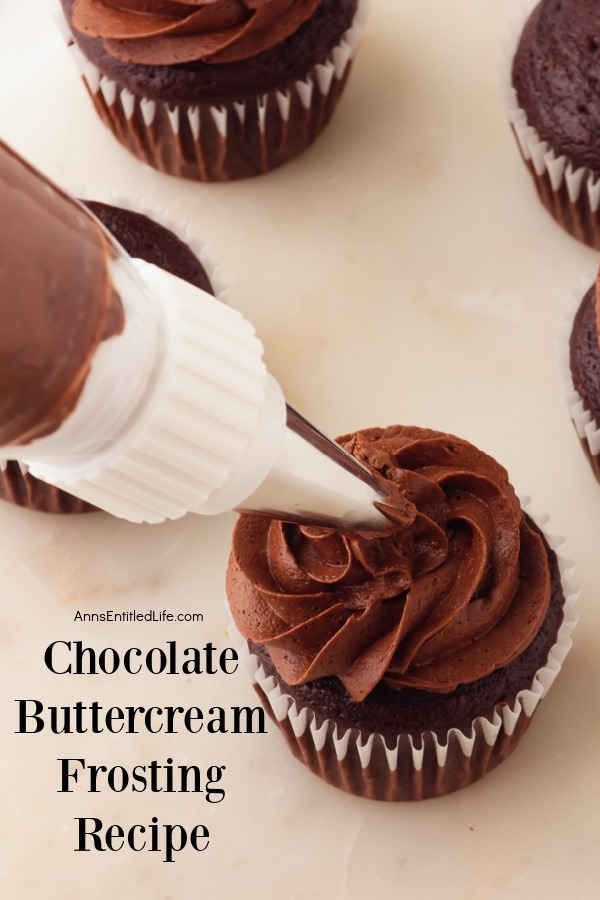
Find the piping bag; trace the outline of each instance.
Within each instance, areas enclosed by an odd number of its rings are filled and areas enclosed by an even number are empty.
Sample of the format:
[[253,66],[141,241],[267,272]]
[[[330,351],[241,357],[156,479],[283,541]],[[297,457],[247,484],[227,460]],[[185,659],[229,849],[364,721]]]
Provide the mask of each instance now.
[[131,258],[84,206],[66,195],[4,145],[0,148],[0,457],[19,461],[31,474],[123,519],[154,524],[192,512],[209,515],[235,510],[346,531],[379,533],[389,528],[384,483],[286,404],[281,388],[263,363],[263,348],[251,325],[242,315],[192,285],[147,262]]

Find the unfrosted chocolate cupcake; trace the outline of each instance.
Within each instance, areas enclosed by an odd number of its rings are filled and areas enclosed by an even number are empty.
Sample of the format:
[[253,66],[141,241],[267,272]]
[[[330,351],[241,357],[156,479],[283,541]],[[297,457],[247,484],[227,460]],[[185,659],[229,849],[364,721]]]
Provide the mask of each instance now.
[[600,95],[598,91],[600,80],[600,4],[595,0],[542,0],[533,11],[522,32],[512,64],[512,87],[509,91],[509,114],[522,154],[533,179],[539,198],[558,222],[572,235],[590,246],[600,249]]
[[348,77],[365,13],[365,0],[216,0],[189,0],[185,3],[160,0],[123,4],[107,0],[61,0],[84,80],[100,117],[122,143],[144,162],[170,174],[203,181],[226,181],[262,174],[290,160],[309,146],[328,123]]
[[[214,293],[208,274],[193,250],[170,230],[143,214],[119,207],[93,201],[84,201],[88,208],[114,236],[130,256],[139,258],[158,266],[209,293]],[[49,485],[30,475],[25,468],[15,461],[0,461],[0,498],[18,505],[45,512],[60,513],[76,513],[87,512],[94,509],[91,505],[54,486]]]
[[215,293],[208,274],[198,257],[188,245],[171,230],[143,213],[94,201],[84,200],[84,204],[114,236],[129,255],[153,264],[210,294]]
[[600,305],[598,301],[598,288],[599,279],[586,293],[575,315],[569,341],[568,363],[564,370],[567,381],[567,396],[572,418],[585,454],[589,461],[596,477],[600,482],[600,353],[598,324],[600,313]]
[[361,796],[385,800],[414,800],[440,796],[472,783],[503,760],[517,745],[538,702],[548,688],[570,644],[568,636],[574,622],[570,596],[567,607],[556,555],[536,525],[523,511],[503,468],[474,446],[450,435],[409,426],[365,430],[339,440],[344,448],[399,489],[413,521],[382,537],[369,540],[242,515],[235,529],[226,587],[235,624],[247,642],[257,692],[281,729],[294,755],[329,783]]

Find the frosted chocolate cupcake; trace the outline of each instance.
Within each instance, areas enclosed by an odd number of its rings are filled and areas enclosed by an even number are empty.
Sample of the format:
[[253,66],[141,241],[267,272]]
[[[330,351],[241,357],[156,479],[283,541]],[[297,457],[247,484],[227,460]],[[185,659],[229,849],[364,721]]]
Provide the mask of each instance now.
[[600,250],[600,96],[597,91],[600,80],[600,5],[594,0],[543,0],[535,8],[522,31],[512,64],[512,85],[508,93],[509,115],[521,152],[533,179],[539,198],[560,225],[576,238]]
[[365,0],[183,0],[132,0],[126,4],[105,0],[62,0],[82,75],[99,116],[127,148],[146,163],[170,174],[203,181],[226,181],[262,174],[292,159],[308,147],[328,123],[349,75],[365,11]]
[[[120,305],[107,278],[106,263],[111,251],[102,231],[90,217],[82,217],[76,204],[58,206],[50,191],[45,191],[45,182],[4,145],[0,144],[0,201],[4,214],[0,229],[0,255],[5,259],[0,269],[0,286],[5,295],[30,307],[28,335],[21,333],[18,326],[6,322],[0,343],[0,368],[17,375],[17,385],[4,378],[0,395],[0,446],[29,442],[51,431],[75,406],[88,370],[90,348],[121,329]],[[206,270],[191,249],[172,232],[140,213],[90,201],[86,205],[131,256],[150,262],[212,294],[212,287]],[[89,511],[90,505],[34,478],[18,462],[2,460],[0,464],[0,498],[40,511],[69,513]],[[53,309],[51,284],[63,299],[60,311]],[[19,353],[20,365],[14,365],[15,353]],[[52,370],[52,379],[44,374]]]
[[565,374],[567,385],[567,397],[572,418],[585,454],[598,480],[600,481],[600,357],[599,335],[600,305],[598,299],[598,291],[600,276],[585,294],[575,314],[569,340],[568,359],[565,366]]
[[227,578],[227,592],[235,624],[246,640],[257,692],[280,727],[294,755],[331,784],[361,796],[387,800],[415,800],[443,795],[474,782],[513,751],[526,729],[536,705],[550,685],[570,645],[569,635],[574,623],[571,596],[565,599],[557,557],[544,536],[522,509],[502,466],[463,440],[426,429],[398,427],[362,431],[339,440],[344,448],[399,489],[405,523],[385,536],[369,540],[242,515],[236,526]]

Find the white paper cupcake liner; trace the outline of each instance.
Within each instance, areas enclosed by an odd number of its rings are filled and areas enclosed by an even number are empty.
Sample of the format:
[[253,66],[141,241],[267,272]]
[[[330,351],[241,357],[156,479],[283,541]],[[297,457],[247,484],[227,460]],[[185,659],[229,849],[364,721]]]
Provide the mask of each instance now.
[[593,463],[595,458],[600,457],[600,426],[591,413],[585,407],[583,399],[574,386],[570,363],[570,339],[576,314],[585,296],[595,281],[595,276],[581,276],[580,283],[580,291],[572,294],[568,297],[566,311],[560,322],[559,362],[569,411],[578,436],[584,445]]
[[522,156],[532,175],[540,198],[558,222],[575,237],[590,245],[600,249],[600,222],[598,216],[600,209],[600,175],[585,167],[578,167],[565,155],[558,155],[547,141],[542,140],[537,130],[529,123],[526,112],[519,104],[516,91],[512,84],[512,65],[523,28],[532,11],[538,5],[538,0],[523,0],[520,16],[512,23],[503,51],[502,76],[502,91],[506,110]]
[[[171,174],[203,181],[224,181],[261,174],[288,161],[310,145],[328,121],[349,73],[368,13],[369,0],[358,0],[358,6],[351,26],[325,58],[289,88],[222,104],[172,105],[139,96],[103,74],[85,55],[75,42],[61,12],[59,17],[61,30],[66,37],[70,53],[100,116],[115,135],[131,152],[150,165]],[[276,146],[266,140],[267,134],[276,134]]]
[[[562,623],[545,665],[536,672],[530,688],[519,691],[512,706],[502,703],[496,707],[491,718],[476,717],[467,731],[452,727],[442,739],[433,732],[424,732],[418,742],[410,734],[400,734],[394,746],[389,747],[383,735],[374,732],[365,739],[357,729],[340,727],[330,719],[319,720],[313,711],[299,707],[293,697],[283,691],[275,679],[267,675],[258,657],[252,652],[234,624],[230,626],[230,633],[237,646],[241,661],[298,758],[302,759],[317,774],[327,774],[326,780],[354,793],[382,800],[415,800],[444,794],[475,781],[509,754],[526,728],[533,713],[552,685],[572,645],[571,634],[578,618],[576,603],[580,593],[572,581],[575,564],[560,553],[564,539],[544,533],[549,546],[556,553],[565,600]],[[531,516],[528,498],[522,498],[522,507],[542,529],[548,521],[548,516]],[[352,764],[351,759],[360,760],[360,768]]]

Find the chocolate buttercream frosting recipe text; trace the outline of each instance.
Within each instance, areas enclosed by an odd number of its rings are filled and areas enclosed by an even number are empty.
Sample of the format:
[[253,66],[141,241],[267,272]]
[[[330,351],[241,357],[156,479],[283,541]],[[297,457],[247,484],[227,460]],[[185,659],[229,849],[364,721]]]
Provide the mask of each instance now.
[[[48,705],[33,697],[15,700],[17,708],[16,734],[35,736],[45,731],[57,735],[105,734],[124,735],[147,733],[152,735],[195,734],[235,734],[266,733],[263,707],[235,706],[106,706],[97,701],[78,701],[69,706]],[[192,676],[233,675],[238,667],[238,655],[233,647],[218,648],[210,642],[200,647],[179,647],[175,640],[145,649],[136,646],[119,651],[111,646],[97,649],[81,641],[55,640],[45,648],[43,658],[46,669],[57,677],[86,675],[108,677],[119,672],[132,676]],[[179,764],[170,754],[135,766],[118,765],[108,766],[65,754],[57,758],[57,793],[179,793],[200,796],[209,804],[220,804],[226,797],[226,765]],[[166,823],[153,816],[147,822],[131,824],[106,823],[97,817],[76,816],[76,852],[117,852],[124,849],[156,853],[163,862],[175,862],[178,853],[187,848],[201,853],[208,848],[211,836],[205,824],[196,824],[190,828],[178,823]]]

